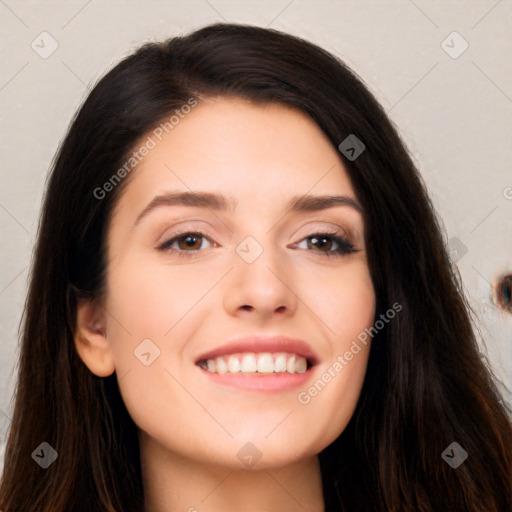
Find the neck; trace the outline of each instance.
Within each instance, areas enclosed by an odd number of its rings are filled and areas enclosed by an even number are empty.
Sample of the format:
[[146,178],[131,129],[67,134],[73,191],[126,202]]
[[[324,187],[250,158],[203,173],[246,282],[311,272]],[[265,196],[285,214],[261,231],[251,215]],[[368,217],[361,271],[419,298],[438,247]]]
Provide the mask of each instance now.
[[144,490],[145,512],[302,512],[324,512],[320,466],[316,456],[289,465],[258,470],[254,469],[243,469],[210,464],[197,460],[186,459],[175,453],[171,453],[154,440],[145,436],[140,436],[142,475]]

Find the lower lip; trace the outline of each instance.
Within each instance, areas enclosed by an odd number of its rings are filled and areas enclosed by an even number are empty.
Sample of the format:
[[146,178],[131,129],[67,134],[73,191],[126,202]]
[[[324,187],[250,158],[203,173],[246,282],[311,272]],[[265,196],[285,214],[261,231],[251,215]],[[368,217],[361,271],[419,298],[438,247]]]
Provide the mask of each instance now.
[[243,389],[261,391],[282,391],[301,386],[312,376],[312,368],[309,368],[306,372],[298,374],[281,373],[275,374],[246,374],[240,373],[232,374],[228,373],[224,374],[220,374],[212,372],[199,368],[203,374],[212,381],[219,384]]

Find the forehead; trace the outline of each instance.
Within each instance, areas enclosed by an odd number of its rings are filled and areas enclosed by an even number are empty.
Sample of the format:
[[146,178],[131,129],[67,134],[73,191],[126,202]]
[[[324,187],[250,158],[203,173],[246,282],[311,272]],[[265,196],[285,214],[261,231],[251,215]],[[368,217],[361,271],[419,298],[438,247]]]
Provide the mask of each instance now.
[[274,103],[256,104],[237,98],[221,98],[203,100],[176,124],[157,138],[152,131],[140,140],[151,138],[153,147],[135,168],[120,203],[148,202],[155,195],[166,190],[180,190],[185,191],[204,190],[217,191],[236,199],[238,209],[244,208],[244,204],[266,206],[277,201],[288,201],[289,197],[300,194],[327,194],[340,193],[355,197],[349,178],[340,156],[323,132],[306,114],[281,104]]

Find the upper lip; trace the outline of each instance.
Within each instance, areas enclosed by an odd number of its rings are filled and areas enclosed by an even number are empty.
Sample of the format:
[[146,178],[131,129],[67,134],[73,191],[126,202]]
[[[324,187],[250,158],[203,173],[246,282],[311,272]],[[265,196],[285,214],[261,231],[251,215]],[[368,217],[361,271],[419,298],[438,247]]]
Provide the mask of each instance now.
[[269,352],[273,353],[280,352],[293,353],[306,358],[310,366],[319,363],[319,358],[310,346],[305,341],[280,335],[274,336],[248,335],[250,336],[240,337],[230,341],[225,344],[204,353],[196,359],[196,364],[205,360],[236,353],[247,352],[258,353]]

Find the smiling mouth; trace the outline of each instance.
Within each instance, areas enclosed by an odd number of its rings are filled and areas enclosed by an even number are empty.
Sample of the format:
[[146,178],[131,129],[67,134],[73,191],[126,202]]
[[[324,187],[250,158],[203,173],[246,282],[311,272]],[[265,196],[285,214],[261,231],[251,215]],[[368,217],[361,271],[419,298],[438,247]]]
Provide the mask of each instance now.
[[211,359],[203,359],[195,363],[200,367],[207,372],[219,374],[240,374],[259,375],[298,374],[305,373],[313,366],[313,362],[309,360],[305,357],[294,353],[280,352],[273,353],[269,352],[255,353],[249,352],[221,356]]

